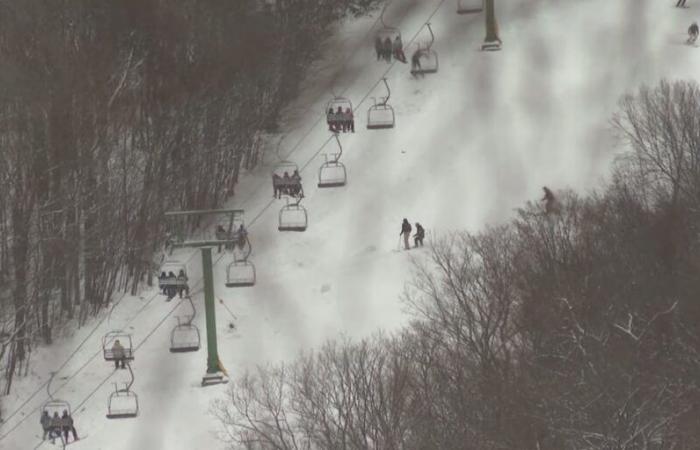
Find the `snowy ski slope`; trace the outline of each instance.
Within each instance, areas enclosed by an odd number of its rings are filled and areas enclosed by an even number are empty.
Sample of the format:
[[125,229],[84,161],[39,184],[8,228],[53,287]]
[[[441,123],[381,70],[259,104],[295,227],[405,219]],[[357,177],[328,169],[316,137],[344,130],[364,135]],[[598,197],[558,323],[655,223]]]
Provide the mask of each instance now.
[[[429,18],[437,38],[434,48],[440,55],[440,73],[417,80],[410,76],[408,65],[375,62],[372,38],[377,16],[347,22],[330,38],[324,58],[313,67],[298,100],[286,110],[285,136],[280,149],[303,168],[309,226],[305,233],[278,233],[276,216],[284,200],[273,200],[269,172],[275,161],[273,141],[266,166],[244,177],[230,206],[245,209],[259,282],[254,288],[225,289],[225,268],[231,257],[215,255],[215,292],[236,315],[235,321],[219,303],[217,317],[220,358],[233,377],[258,364],[290,360],[301,350],[317,347],[326,339],[345,335],[357,338],[382,330],[391,331],[407,322],[399,297],[410,274],[410,257],[396,250],[401,218],[422,222],[429,234],[458,229],[475,230],[510,219],[516,206],[541,195],[541,186],[568,187],[583,192],[598,185],[608,172],[616,144],[608,122],[621,95],[644,82],[654,83],[660,78],[692,78],[699,68],[700,50],[683,45],[686,27],[699,14],[700,6],[679,10],[668,0],[499,0],[498,15],[503,51],[491,54],[478,51],[484,35],[483,15],[455,15],[455,0],[395,0],[386,13],[387,24],[401,27],[405,45],[414,37],[426,42],[430,35],[423,25]],[[199,387],[206,363],[206,343],[198,353],[172,354],[167,351],[175,315],[188,313],[188,303],[168,302],[150,290],[137,297],[124,297],[103,321],[91,323],[49,348],[36,349],[30,376],[17,382],[15,393],[4,400],[6,422],[0,428],[1,449],[51,448],[51,443],[41,443],[38,408],[47,398],[45,389],[32,394],[74,353],[53,381],[55,395],[72,403],[79,435],[90,435],[70,449],[224,449],[214,433],[217,425],[208,411],[211,400],[221,395],[227,386]],[[112,382],[128,376],[101,358],[101,335],[116,327],[132,331],[136,350],[134,391],[140,396],[140,417],[112,422],[104,417]],[[317,190],[317,171],[325,152],[336,152],[322,113],[333,89],[349,97],[356,108],[356,134],[341,136],[349,183],[343,188]],[[387,73],[398,123],[394,130],[368,131],[364,127],[372,96],[386,95],[379,79]],[[198,313],[196,323],[204,333],[199,254],[182,250],[177,256],[187,262]]]

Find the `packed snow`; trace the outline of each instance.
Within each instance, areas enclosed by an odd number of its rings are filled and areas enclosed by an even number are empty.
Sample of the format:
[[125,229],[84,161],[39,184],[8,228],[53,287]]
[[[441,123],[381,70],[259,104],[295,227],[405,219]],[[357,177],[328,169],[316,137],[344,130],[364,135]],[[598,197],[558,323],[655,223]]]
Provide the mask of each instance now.
[[[401,28],[409,59],[416,43],[430,39],[424,23],[429,20],[436,35],[435,49],[440,57],[440,72],[420,78],[411,77],[408,64],[376,62],[372,39],[378,15],[345,21],[329,37],[323,58],[312,67],[298,99],[286,109],[280,151],[302,168],[309,224],[306,233],[277,232],[278,211],[285,200],[273,200],[269,171],[274,166],[277,137],[270,140],[265,165],[244,176],[228,206],[245,209],[258,280],[254,288],[225,288],[224,283],[230,255],[215,253],[215,292],[234,316],[217,301],[217,324],[220,359],[233,378],[256,365],[291,360],[301,351],[316,348],[325,340],[345,336],[360,338],[382,330],[390,333],[409,320],[399,298],[410,276],[412,257],[421,258],[425,251],[398,251],[400,223],[404,217],[424,225],[430,236],[458,229],[476,230],[508,220],[523,202],[541,197],[541,187],[570,188],[582,193],[599,185],[608,173],[617,148],[610,121],[620,95],[662,78],[691,78],[699,69],[697,48],[683,44],[686,30],[700,6],[677,10],[671,0],[499,0],[497,12],[503,51],[479,52],[484,34],[483,14],[456,15],[456,1],[424,0],[395,0],[386,12],[387,23]],[[113,308],[71,335],[59,336],[55,345],[34,350],[29,377],[17,380],[11,396],[3,398],[6,421],[0,429],[0,447],[8,449],[51,448],[40,440],[39,408],[47,398],[45,389],[29,397],[85,341],[52,382],[54,396],[72,403],[78,435],[86,437],[71,449],[224,449],[216,435],[217,423],[208,411],[212,400],[221,396],[227,386],[200,387],[206,367],[206,351],[200,253],[182,249],[174,256],[186,262],[198,315],[194,323],[202,330],[202,348],[196,353],[173,354],[168,351],[175,316],[189,314],[189,303],[167,302],[153,288],[135,297],[116,295]],[[140,412],[136,419],[107,420],[107,400],[115,381],[128,380],[128,371],[117,371],[101,357],[101,337],[113,328],[131,331],[136,349],[134,392],[138,393]],[[323,154],[338,151],[325,123],[324,109],[333,92],[350,97],[355,107],[356,133],[340,135],[349,182],[345,187],[320,190],[315,186]],[[385,73],[391,89],[390,103],[396,111],[396,129],[366,131],[366,112],[374,97],[386,95],[380,80]]]

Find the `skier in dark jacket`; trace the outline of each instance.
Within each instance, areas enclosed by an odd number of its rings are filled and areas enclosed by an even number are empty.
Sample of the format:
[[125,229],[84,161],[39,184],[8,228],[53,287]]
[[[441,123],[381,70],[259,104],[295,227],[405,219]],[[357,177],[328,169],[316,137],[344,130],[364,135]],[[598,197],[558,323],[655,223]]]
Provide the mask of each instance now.
[[386,37],[383,44],[384,52],[384,59],[388,62],[392,61],[391,60],[393,48],[391,39],[388,37]]
[[392,47],[395,60],[396,59],[403,63],[407,63],[407,61],[404,53],[402,41],[400,36],[397,36],[394,41]]
[[541,200],[545,202],[545,212],[548,216],[551,213],[556,212],[556,200],[551,190],[545,186],[543,186],[544,196]]
[[687,42],[689,44],[694,44],[697,39],[700,32],[697,22],[693,22],[689,28],[688,30],[688,34],[689,36]]
[[384,50],[382,41],[380,36],[376,36],[374,46],[375,44],[375,50],[377,58],[377,62],[378,61],[383,58],[384,58]]
[[43,412],[41,416],[40,421],[43,431],[43,440],[46,440],[47,437],[52,438],[54,437],[52,427],[52,420],[47,410]]
[[403,235],[404,245],[405,250],[406,250],[410,249],[409,240],[409,239],[412,229],[410,222],[405,218],[404,217],[401,228],[400,236]]
[[74,424],[73,418],[68,414],[67,410],[64,410],[61,419],[62,430],[64,434],[66,444],[68,441],[69,432],[72,433],[74,441],[78,440],[77,433]]
[[413,54],[411,60],[411,70],[412,72],[416,72],[422,70],[422,68],[420,60],[423,55],[423,50],[421,49],[417,49]]
[[415,225],[416,229],[416,233],[414,236],[414,247],[423,246],[423,241],[425,236],[425,232],[424,228],[419,224],[421,223],[416,223]]
[[177,278],[177,282],[179,294],[179,298],[183,298],[183,292],[186,292],[187,295],[189,295],[188,278],[184,271],[184,270],[181,269],[178,274]]

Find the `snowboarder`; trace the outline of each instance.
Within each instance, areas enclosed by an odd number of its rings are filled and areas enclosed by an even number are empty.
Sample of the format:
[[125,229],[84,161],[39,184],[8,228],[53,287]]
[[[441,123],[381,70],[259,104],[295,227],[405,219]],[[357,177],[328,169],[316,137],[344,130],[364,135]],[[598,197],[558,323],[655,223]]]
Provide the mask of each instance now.
[[400,36],[397,36],[394,41],[393,44],[393,50],[394,58],[398,60],[403,63],[407,63],[407,61],[404,53],[402,41]]
[[68,440],[69,432],[72,433],[74,441],[78,440],[77,432],[74,426],[74,422],[72,418],[68,413],[67,410],[64,410],[61,418],[62,430],[64,434],[65,441],[67,444]]
[[548,216],[551,213],[556,212],[556,200],[553,194],[550,189],[545,186],[543,187],[544,197],[540,200],[545,202],[545,212]]
[[685,7],[686,1],[687,0],[678,0],[677,5],[676,3],[676,7]]
[[406,250],[410,249],[409,240],[412,229],[411,225],[408,220],[404,217],[401,228],[400,236],[403,235],[404,245],[405,250]]
[[425,235],[425,231],[423,227],[419,224],[421,223],[416,222],[415,226],[416,228],[416,233],[414,236],[414,247],[423,246],[423,240]]
[[419,48],[419,49],[414,52],[411,59],[411,70],[412,72],[416,72],[422,70],[422,65],[421,67],[420,59],[423,55],[423,50]]
[[685,42],[688,44],[694,44],[696,41],[700,32],[697,22],[693,22],[690,26],[688,30],[688,40]]
[[112,354],[114,359],[115,365],[115,369],[125,369],[125,350],[118,339],[116,339],[112,347]]

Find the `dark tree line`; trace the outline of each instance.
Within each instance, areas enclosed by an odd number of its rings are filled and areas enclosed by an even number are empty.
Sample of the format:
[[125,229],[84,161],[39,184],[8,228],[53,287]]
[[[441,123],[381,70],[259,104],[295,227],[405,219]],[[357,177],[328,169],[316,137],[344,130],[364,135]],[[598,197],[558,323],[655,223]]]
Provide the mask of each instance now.
[[118,288],[135,293],[140,282],[150,279],[155,257],[164,240],[163,212],[170,209],[201,209],[219,206],[233,192],[241,171],[254,167],[261,157],[261,133],[275,129],[280,108],[292,98],[308,64],[315,57],[328,26],[348,14],[364,14],[377,0],[121,0],[106,2],[79,0],[29,0],[18,2],[0,2],[0,280],[0,360],[7,379],[4,391],[9,392],[13,374],[21,370],[36,336],[50,344],[53,327],[73,318],[79,324],[103,307]]
[[585,197],[561,190],[558,194],[561,210],[557,215],[544,215],[542,205],[527,204],[511,223],[488,229],[478,234],[456,233],[438,239],[427,262],[418,264],[405,297],[415,319],[400,335],[376,337],[359,342],[332,342],[286,366],[261,368],[245,376],[211,410],[220,419],[224,439],[233,448],[264,449],[554,449],[700,449],[700,90],[695,82],[664,82],[624,97],[612,122],[629,148],[616,164],[613,180],[597,192]]

